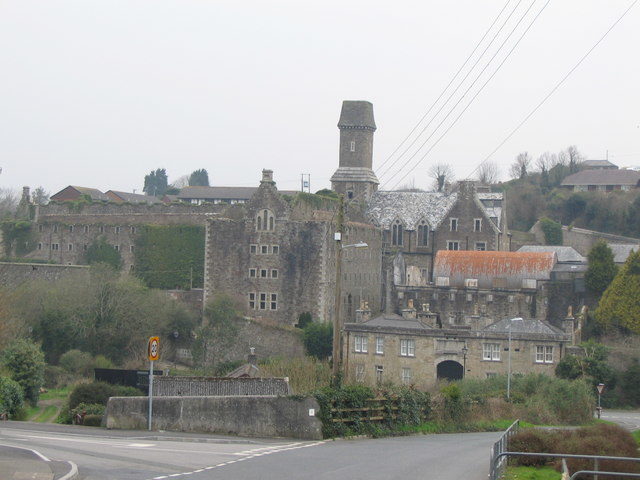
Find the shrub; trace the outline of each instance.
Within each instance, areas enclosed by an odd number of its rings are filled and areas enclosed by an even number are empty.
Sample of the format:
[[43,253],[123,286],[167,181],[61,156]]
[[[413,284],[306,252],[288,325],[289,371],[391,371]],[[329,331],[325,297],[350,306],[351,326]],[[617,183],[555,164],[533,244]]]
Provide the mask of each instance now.
[[89,376],[92,370],[92,359],[91,354],[75,349],[66,352],[60,357],[59,364],[65,371],[83,376]]
[[22,339],[15,342],[4,351],[3,356],[3,363],[8,368],[11,373],[11,378],[19,384],[24,393],[25,399],[36,405],[38,401],[40,389],[44,382],[44,366],[45,368],[44,355],[39,346],[32,342],[27,340]]
[[109,398],[115,396],[135,396],[144,395],[141,391],[133,387],[117,385],[96,381],[96,382],[80,384],[74,388],[69,397],[68,410],[72,410],[82,403],[87,404],[100,404],[106,406]]
[[332,349],[333,327],[331,323],[325,323],[313,322],[306,325],[303,330],[303,340],[307,353],[307,354],[319,359],[326,359],[331,355]]
[[44,375],[44,386],[47,388],[60,388],[65,387],[74,382],[75,378],[72,374],[64,370],[62,367],[53,365],[46,365]]
[[98,355],[94,358],[93,363],[93,368],[100,368],[111,369],[115,368],[115,364],[109,359],[103,355]]
[[0,377],[0,413],[6,413],[12,417],[16,415],[23,406],[24,402],[24,397],[23,390],[17,382],[7,377]]

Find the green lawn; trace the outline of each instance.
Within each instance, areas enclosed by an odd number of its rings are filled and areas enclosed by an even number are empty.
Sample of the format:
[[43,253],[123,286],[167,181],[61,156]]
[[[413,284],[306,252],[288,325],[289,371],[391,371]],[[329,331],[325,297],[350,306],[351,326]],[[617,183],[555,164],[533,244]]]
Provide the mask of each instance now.
[[72,388],[68,387],[59,389],[51,389],[41,394],[39,398],[39,402],[37,407],[27,407],[25,411],[24,420],[42,423],[54,423],[62,407],[66,401]]
[[520,467],[508,467],[504,478],[507,480],[557,480],[561,479],[561,474],[550,467],[537,468],[535,467],[526,467],[522,466]]
[[637,443],[640,445],[640,430],[635,430],[637,431],[633,431],[632,434]]

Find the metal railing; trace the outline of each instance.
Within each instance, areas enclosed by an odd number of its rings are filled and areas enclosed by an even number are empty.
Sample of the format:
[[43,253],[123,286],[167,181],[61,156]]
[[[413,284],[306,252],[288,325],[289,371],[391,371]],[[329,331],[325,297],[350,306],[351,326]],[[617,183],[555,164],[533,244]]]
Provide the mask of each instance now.
[[489,480],[497,480],[502,473],[506,465],[506,458],[499,456],[504,452],[508,452],[508,440],[519,431],[519,420],[515,420],[503,434],[498,441],[494,443],[491,450],[490,467],[490,471]]
[[494,456],[492,451],[492,460],[490,472],[490,480],[496,480],[502,474],[508,457],[535,457],[558,458],[567,459],[571,458],[580,459],[590,459],[594,461],[594,470],[584,470],[575,472],[570,478],[575,479],[581,474],[591,474],[595,480],[599,475],[606,476],[619,476],[640,478],[640,474],[633,473],[598,471],[599,460],[640,462],[640,458],[588,455],[566,454],[535,453],[525,452],[516,452],[502,451]]

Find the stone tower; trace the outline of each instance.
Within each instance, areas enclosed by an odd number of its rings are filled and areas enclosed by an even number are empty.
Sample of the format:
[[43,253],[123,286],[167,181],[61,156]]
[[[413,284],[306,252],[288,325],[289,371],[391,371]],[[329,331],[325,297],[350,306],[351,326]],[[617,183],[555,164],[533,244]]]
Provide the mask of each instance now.
[[373,136],[376,129],[373,113],[373,105],[367,101],[343,101],[341,113],[338,125],[340,132],[339,161],[339,167],[331,179],[332,189],[339,194],[344,194],[346,200],[355,198],[366,201],[377,189],[379,182],[372,168],[373,144]]

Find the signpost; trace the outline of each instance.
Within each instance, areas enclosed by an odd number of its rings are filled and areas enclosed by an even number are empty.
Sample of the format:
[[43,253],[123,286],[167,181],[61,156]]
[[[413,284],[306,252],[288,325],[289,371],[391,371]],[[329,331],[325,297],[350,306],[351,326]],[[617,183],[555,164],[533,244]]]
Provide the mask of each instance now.
[[606,384],[600,383],[597,386],[598,396],[598,400],[597,415],[599,420],[601,416],[602,407],[601,409],[601,396],[604,390]]
[[149,379],[149,386],[148,397],[149,401],[148,410],[148,430],[151,431],[152,429],[152,407],[153,387],[153,383],[154,361],[159,360],[159,346],[160,344],[158,336],[154,336],[149,338],[148,345],[148,358],[150,362]]

